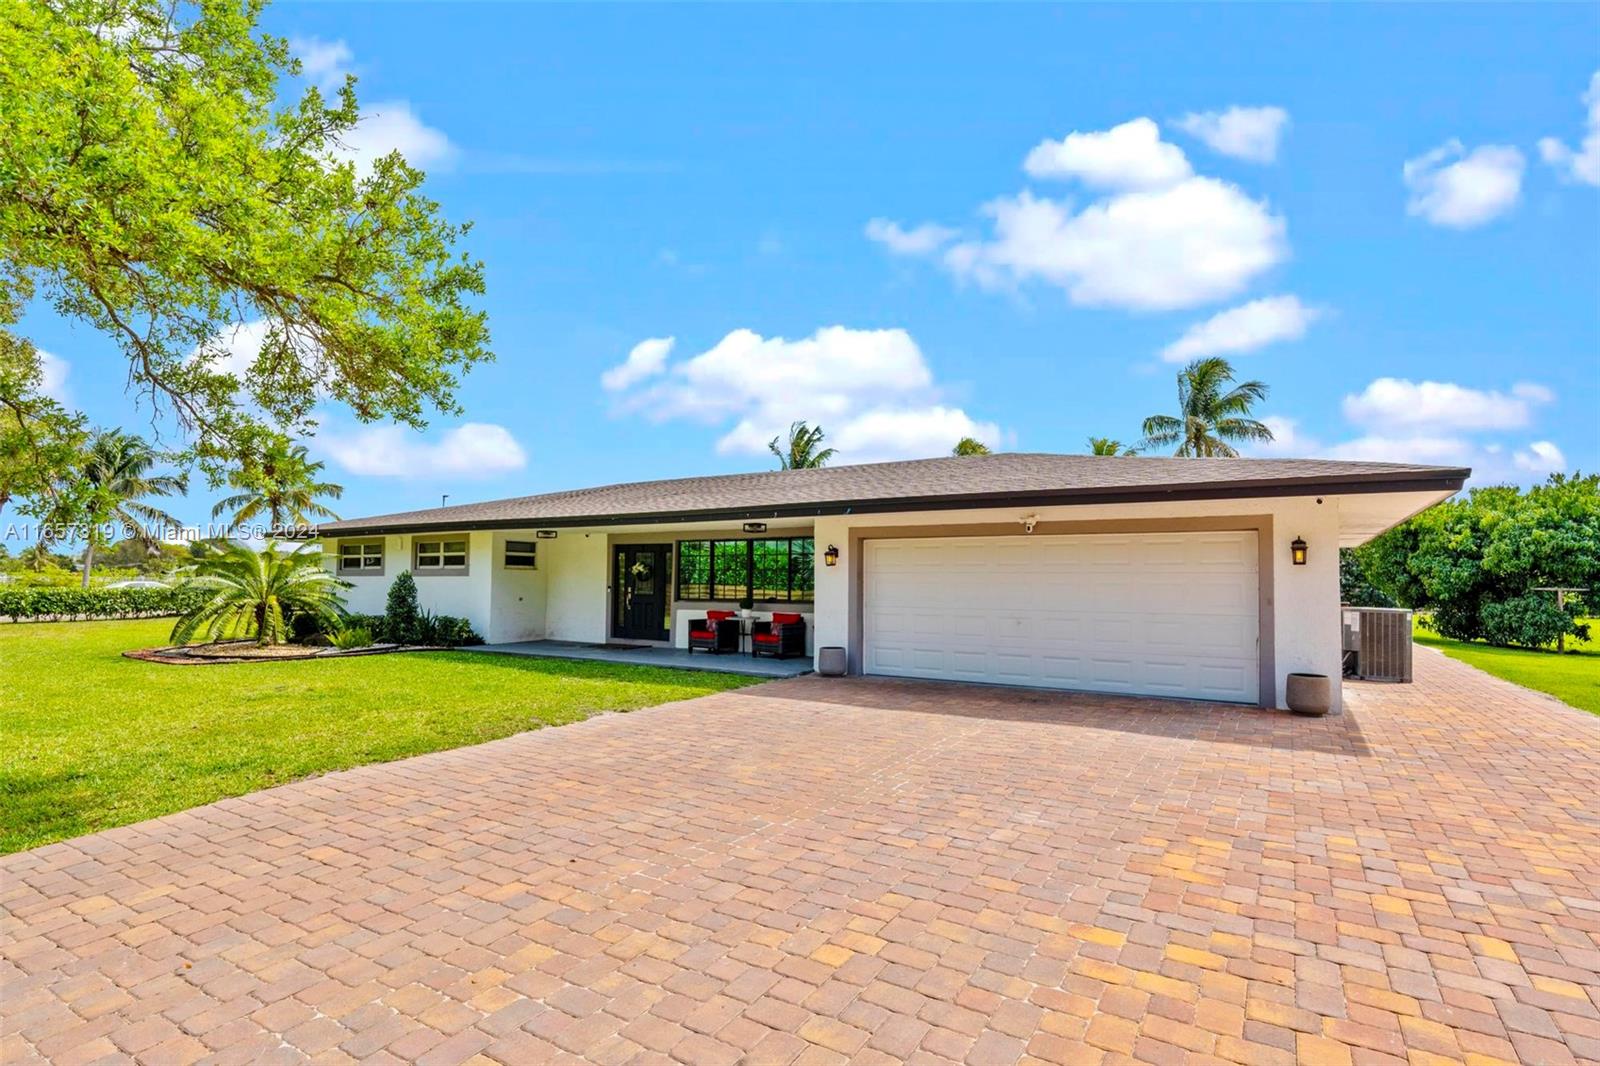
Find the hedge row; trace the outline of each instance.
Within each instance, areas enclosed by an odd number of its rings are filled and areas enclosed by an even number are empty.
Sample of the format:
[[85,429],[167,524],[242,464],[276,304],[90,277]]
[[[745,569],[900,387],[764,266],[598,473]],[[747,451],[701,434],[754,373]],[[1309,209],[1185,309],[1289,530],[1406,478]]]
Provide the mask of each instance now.
[[98,588],[85,589],[51,586],[10,587],[0,586],[0,617],[15,621],[39,619],[84,618],[115,618],[182,614],[205,598],[204,591],[182,588],[163,589],[141,588],[114,589]]

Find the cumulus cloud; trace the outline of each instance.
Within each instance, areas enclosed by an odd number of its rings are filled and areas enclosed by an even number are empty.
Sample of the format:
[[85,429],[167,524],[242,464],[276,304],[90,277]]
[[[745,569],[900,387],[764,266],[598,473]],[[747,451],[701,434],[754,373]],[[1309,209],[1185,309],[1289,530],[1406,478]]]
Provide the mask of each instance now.
[[1255,107],[1232,106],[1224,111],[1211,111],[1187,114],[1176,122],[1177,127],[1198,138],[1219,153],[1251,162],[1268,163],[1275,161],[1280,139],[1288,124],[1289,116],[1285,109],[1273,106]]
[[1343,412],[1351,422],[1389,432],[1402,428],[1440,430],[1497,429],[1519,428],[1529,424],[1534,407],[1551,402],[1555,398],[1549,389],[1533,383],[1518,383],[1508,393],[1475,389],[1448,382],[1416,381],[1385,377],[1374,380],[1362,392],[1344,397]]
[[1519,150],[1511,146],[1484,145],[1467,152],[1459,140],[1452,140],[1404,164],[1402,177],[1411,194],[1407,211],[1436,225],[1464,229],[1482,225],[1508,212],[1519,200],[1525,159]]
[[324,432],[318,439],[320,448],[344,470],[357,475],[419,479],[446,477],[468,479],[486,478],[523,469],[527,462],[527,454],[508,429],[497,424],[468,422],[448,430],[431,442],[413,431],[393,425],[367,427],[345,432]]
[[1566,459],[1559,447],[1549,440],[1532,441],[1524,450],[1517,451],[1513,458],[1518,469],[1537,474],[1545,474],[1565,470],[1566,466]]
[[1105,131],[1077,132],[1038,144],[1025,159],[1024,170],[1034,178],[1072,180],[1104,195],[1085,203],[1043,196],[1028,189],[987,202],[979,211],[992,222],[988,236],[951,243],[956,232],[930,223],[909,231],[880,218],[867,225],[868,236],[900,254],[934,256],[955,278],[989,289],[1008,289],[1033,281],[1060,287],[1074,304],[1141,310],[1187,309],[1236,295],[1259,275],[1288,257],[1284,219],[1231,183],[1195,174],[1181,148],[1161,140],[1157,124],[1142,117]]
[[1033,178],[1076,179],[1090,187],[1116,190],[1165,188],[1189,178],[1193,172],[1182,150],[1161,140],[1157,124],[1148,118],[1137,118],[1106,131],[1071,133],[1059,141],[1046,140],[1033,148],[1024,161],[1024,171]]
[[1567,146],[1565,142],[1555,137],[1545,137],[1539,141],[1539,150],[1544,161],[1554,167],[1565,180],[1586,184],[1600,186],[1600,71],[1596,71],[1592,76],[1587,90],[1581,98],[1587,112],[1585,134],[1579,147],[1575,150]]
[[822,425],[843,461],[856,462],[946,454],[962,435],[998,444],[1002,433],[994,423],[978,421],[943,398],[920,348],[904,329],[859,330],[834,325],[800,339],[765,337],[749,329],[733,330],[711,348],[664,368],[661,378],[620,398],[619,410],[659,420],[681,418],[724,427],[715,447],[723,454],[763,454],[771,438],[783,434],[793,420]]
[[954,275],[994,289],[1036,278],[1061,287],[1075,304],[1145,310],[1170,310],[1198,306],[1237,294],[1254,278],[1283,259],[1287,252],[1284,222],[1234,186],[1214,179],[1197,176],[1161,190],[1125,193],[1075,211],[1069,203],[1024,193],[991,202],[984,210],[995,222],[992,239],[954,244],[943,259]]
[[865,233],[868,238],[883,245],[891,252],[898,255],[927,255],[947,243],[957,235],[956,229],[932,223],[926,223],[907,229],[894,221],[882,218],[874,218],[865,225]]
[[290,38],[290,51],[301,61],[302,75],[325,92],[340,86],[351,71],[354,57],[350,46],[342,39],[327,41],[313,36]]
[[647,339],[634,346],[623,363],[604,372],[600,378],[604,389],[611,392],[621,391],[662,372],[675,342],[675,337]]
[[41,375],[40,392],[61,404],[71,404],[68,384],[71,368],[69,361],[42,348],[36,348]]
[[460,153],[445,133],[424,123],[406,100],[390,100],[372,104],[364,108],[362,118],[353,130],[344,135],[338,157],[353,162],[360,173],[368,172],[376,160],[398,150],[411,166],[425,169],[432,167],[449,168]]
[[1295,295],[1285,295],[1259,299],[1225,311],[1192,326],[1177,340],[1163,349],[1161,356],[1166,362],[1179,363],[1206,356],[1250,352],[1278,341],[1299,339],[1305,335],[1310,324],[1324,313],[1321,309],[1305,305]]

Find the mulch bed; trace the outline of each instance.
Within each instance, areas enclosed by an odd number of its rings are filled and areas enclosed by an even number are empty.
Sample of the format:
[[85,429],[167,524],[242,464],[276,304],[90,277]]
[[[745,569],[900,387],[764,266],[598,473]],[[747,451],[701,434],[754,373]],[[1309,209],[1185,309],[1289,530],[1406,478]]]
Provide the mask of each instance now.
[[410,651],[427,651],[446,650],[441,647],[386,644],[375,644],[364,648],[342,649],[331,647],[310,647],[302,645],[272,645],[261,647],[249,640],[123,651],[122,655],[131,659],[175,665],[199,665],[256,662],[275,662],[347,657]]

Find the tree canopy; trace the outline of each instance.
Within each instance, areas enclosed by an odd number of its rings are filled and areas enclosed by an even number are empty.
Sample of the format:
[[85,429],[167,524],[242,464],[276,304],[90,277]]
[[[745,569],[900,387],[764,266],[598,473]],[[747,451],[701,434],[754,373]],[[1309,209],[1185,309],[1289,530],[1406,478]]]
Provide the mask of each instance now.
[[395,153],[358,168],[342,142],[361,119],[352,77],[329,100],[314,86],[285,99],[281,79],[300,70],[284,41],[257,30],[262,0],[0,0],[0,344],[0,405],[7,417],[1,490],[19,494],[37,488],[46,455],[19,446],[28,426],[49,425],[52,439],[73,430],[69,413],[39,407],[38,382],[16,328],[29,301],[41,300],[63,316],[86,322],[113,339],[126,358],[129,388],[178,420],[193,457],[216,479],[239,451],[269,432],[305,433],[315,404],[335,400],[363,420],[389,419],[420,427],[431,409],[454,414],[458,376],[490,356],[485,315],[469,303],[483,288],[483,265],[456,250],[467,227],[450,224],[421,190],[424,175]]
[[1581,601],[1570,601],[1566,612],[1557,610],[1553,593],[1534,591],[1544,587],[1588,588],[1591,602],[1600,594],[1600,476],[1557,475],[1525,492],[1509,485],[1475,489],[1464,496],[1430,508],[1356,551],[1364,578],[1403,607],[1431,610],[1435,629],[1457,639],[1486,639],[1492,643],[1537,646],[1553,642],[1559,633],[1586,636],[1586,628],[1578,623]]
[[992,449],[981,441],[971,436],[967,436],[960,439],[952,449],[952,455],[958,457],[980,456],[992,454]]

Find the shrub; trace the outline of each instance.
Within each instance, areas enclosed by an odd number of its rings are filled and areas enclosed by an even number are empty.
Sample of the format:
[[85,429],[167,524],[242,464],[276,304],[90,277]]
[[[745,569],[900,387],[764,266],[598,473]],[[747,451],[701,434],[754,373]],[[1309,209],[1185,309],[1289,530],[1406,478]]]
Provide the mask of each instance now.
[[1485,639],[1492,644],[1542,647],[1554,644],[1560,635],[1575,635],[1583,639],[1588,638],[1588,626],[1576,622],[1575,605],[1569,604],[1566,609],[1557,606],[1554,597],[1547,593],[1529,593],[1503,602],[1484,605],[1480,612]]
[[418,626],[421,618],[415,581],[410,571],[401,571],[396,577],[388,590],[383,630],[387,640],[396,643],[424,643],[419,638]]
[[418,623],[411,643],[448,647],[482,644],[484,640],[474,631],[468,619],[453,616],[437,615],[424,611],[419,614]]
[[183,586],[167,589],[134,588],[130,589],[83,588],[41,585],[0,586],[0,616],[16,621],[86,617],[97,618],[118,618],[144,616],[181,615],[207,599],[204,590]]
[[386,620],[384,615],[350,613],[345,616],[344,624],[346,628],[366,628],[372,635],[376,643],[393,643],[386,630]]
[[334,647],[347,650],[369,647],[374,643],[372,631],[368,628],[363,626],[347,626],[331,635],[330,641]]

